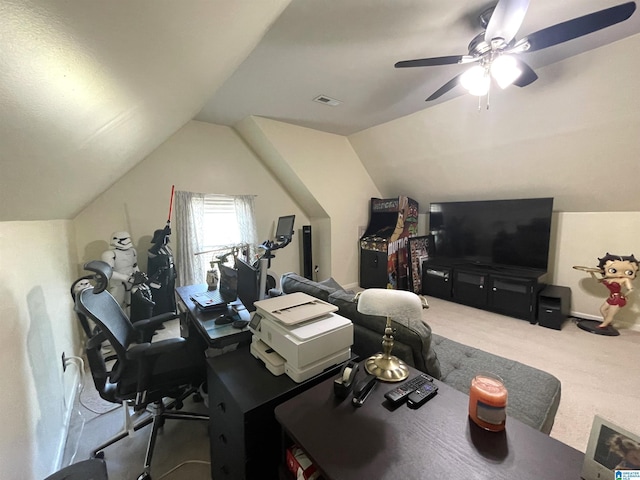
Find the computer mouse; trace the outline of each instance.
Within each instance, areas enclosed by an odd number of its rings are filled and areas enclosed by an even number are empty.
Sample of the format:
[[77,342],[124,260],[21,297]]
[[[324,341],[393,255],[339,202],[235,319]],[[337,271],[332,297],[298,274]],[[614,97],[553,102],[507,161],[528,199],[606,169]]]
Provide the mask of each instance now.
[[223,315],[215,319],[214,323],[217,325],[224,325],[232,323],[234,321],[232,317],[225,315]]
[[249,323],[249,321],[245,320],[236,320],[232,323],[232,327],[240,329],[245,328]]

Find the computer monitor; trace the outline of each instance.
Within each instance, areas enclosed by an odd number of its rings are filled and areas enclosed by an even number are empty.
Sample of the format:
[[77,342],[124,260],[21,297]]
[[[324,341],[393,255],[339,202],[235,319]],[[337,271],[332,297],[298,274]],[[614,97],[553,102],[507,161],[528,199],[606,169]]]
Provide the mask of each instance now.
[[237,293],[238,297],[248,311],[255,311],[254,301],[259,300],[259,269],[254,267],[241,258],[236,258],[237,278]]
[[286,216],[279,217],[276,229],[276,233],[275,236],[277,241],[285,240],[286,239],[291,240],[293,234],[293,230],[295,218],[295,214]]

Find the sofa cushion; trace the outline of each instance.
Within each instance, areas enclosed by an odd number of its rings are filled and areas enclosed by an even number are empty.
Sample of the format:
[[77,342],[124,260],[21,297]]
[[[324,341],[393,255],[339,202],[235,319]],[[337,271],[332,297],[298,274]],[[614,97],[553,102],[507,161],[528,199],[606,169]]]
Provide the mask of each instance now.
[[[396,322],[392,319],[391,323],[394,330],[394,347],[391,353],[411,366],[429,374],[440,379],[440,368],[437,356],[431,346],[431,328],[420,319],[408,321],[406,325]],[[338,290],[328,296],[328,301],[339,308],[338,313],[352,321],[354,325],[354,341],[353,350],[360,356],[365,358],[382,350],[382,339],[386,325],[386,317],[361,314],[357,309],[357,304],[354,300],[355,294]]]
[[507,414],[545,433],[550,432],[560,402],[561,390],[560,381],[552,375],[536,368],[511,360],[459,343],[433,333],[433,348],[437,354],[440,364],[442,381],[462,392],[468,394],[472,377],[481,372],[490,372],[498,375],[503,379],[508,392]]
[[323,282],[316,282],[291,272],[281,275],[281,288],[284,293],[302,292],[327,302],[330,294],[338,290],[342,290],[342,288],[336,281],[331,278],[326,280]]

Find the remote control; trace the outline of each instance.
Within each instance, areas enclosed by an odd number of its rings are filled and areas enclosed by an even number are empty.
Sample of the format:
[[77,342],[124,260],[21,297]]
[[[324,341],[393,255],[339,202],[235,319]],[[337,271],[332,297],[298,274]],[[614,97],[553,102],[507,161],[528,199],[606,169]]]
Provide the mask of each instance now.
[[427,382],[432,382],[434,379],[424,373],[418,376],[406,381],[394,389],[388,392],[384,395],[391,405],[392,406],[397,406],[406,400],[409,395]]
[[436,395],[438,388],[434,383],[428,382],[410,394],[408,397],[407,405],[411,408],[418,408],[428,400]]

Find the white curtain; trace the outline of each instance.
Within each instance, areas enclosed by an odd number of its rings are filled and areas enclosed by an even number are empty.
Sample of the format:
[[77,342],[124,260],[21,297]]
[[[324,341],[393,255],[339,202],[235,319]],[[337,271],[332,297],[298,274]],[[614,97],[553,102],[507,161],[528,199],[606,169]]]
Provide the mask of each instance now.
[[206,278],[206,271],[203,271],[201,264],[194,254],[200,251],[203,243],[202,232],[202,226],[204,214],[204,194],[182,191],[175,191],[175,217],[178,245],[176,256],[177,285],[181,286],[204,282]]
[[254,202],[255,196],[251,195],[241,195],[239,196],[234,196],[234,201],[238,225],[240,232],[241,242],[249,246],[248,259],[256,259],[258,239],[255,217],[255,200]]
[[[205,209],[205,194],[181,191],[177,191],[175,195],[175,216],[178,245],[176,256],[177,286],[205,283],[208,262],[199,257],[209,257],[205,254],[198,256],[194,255],[204,250],[205,240],[203,232]],[[256,258],[258,239],[255,218],[255,195],[241,195],[239,196],[232,196],[235,208],[236,218],[240,234],[240,241],[238,245],[249,245],[249,259]],[[228,248],[233,247],[226,245],[221,247]]]

